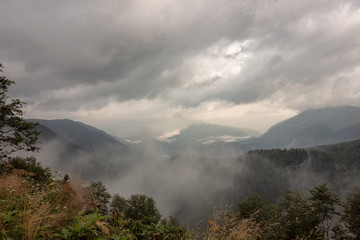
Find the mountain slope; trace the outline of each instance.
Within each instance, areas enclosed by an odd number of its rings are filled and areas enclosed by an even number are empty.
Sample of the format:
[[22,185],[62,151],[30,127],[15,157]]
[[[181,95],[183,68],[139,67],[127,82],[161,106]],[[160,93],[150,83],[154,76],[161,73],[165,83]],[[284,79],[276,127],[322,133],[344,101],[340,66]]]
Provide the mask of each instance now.
[[[84,154],[84,150],[79,146],[67,140],[50,129],[40,124],[35,127],[40,133],[38,140],[39,145],[40,149],[39,153],[36,154],[39,159],[46,161],[50,161],[53,163],[58,163],[60,164],[69,163],[73,160]],[[49,153],[50,151],[52,154],[49,158]]]
[[252,137],[261,135],[260,133],[254,130],[248,129],[243,129],[227,126],[212,124],[203,123],[205,124],[195,124],[188,127],[180,131],[179,135],[175,135],[165,139],[162,139],[162,141],[177,144],[208,144],[216,142],[235,142],[241,139]]
[[43,125],[40,124],[36,126],[36,130],[40,132],[40,134],[38,140],[39,144],[42,144],[51,141],[57,141],[61,143],[62,145],[66,146],[66,148],[72,151],[83,151],[83,149],[79,146],[67,140],[48,128]]
[[128,148],[126,145],[117,140],[113,137],[103,131],[90,126],[83,123],[70,120],[66,119],[48,120],[38,119],[30,119],[28,121],[37,122],[61,136],[68,141],[80,147],[84,150],[90,152],[96,151],[111,146],[115,146],[124,150]]
[[236,142],[236,138],[245,138],[255,136],[259,136],[260,134],[254,130],[246,129],[241,129],[233,127],[213,124],[194,124],[196,125],[191,125],[185,129],[180,132],[180,134],[169,138],[170,141],[189,142],[193,142],[206,143],[206,140],[210,139],[217,140],[221,141],[227,138],[220,138],[228,135],[228,140],[231,141],[231,139]]
[[353,126],[342,129],[334,133],[333,135],[337,136],[342,141],[349,141],[359,139],[360,133],[360,123]]
[[359,183],[360,177],[359,173],[360,167],[360,140],[353,141],[307,148],[278,149],[271,149],[253,150],[248,152],[244,156],[240,156],[239,160],[242,164],[241,169],[247,170],[246,175],[239,171],[235,186],[243,184],[243,190],[247,188],[245,196],[251,192],[256,192],[268,199],[273,201],[277,201],[279,196],[287,189],[294,191],[303,191],[318,185],[325,183],[342,196],[346,196],[349,190],[359,188]]
[[104,179],[109,178],[113,178],[129,170],[139,159],[139,153],[132,148],[122,143],[103,131],[82,123],[65,119],[57,120],[30,119],[29,121],[40,123],[36,128],[40,131],[39,140],[40,151],[34,154],[37,159],[43,164],[57,170],[70,173],[78,176],[82,178],[100,178]]
[[273,147],[302,147],[313,146],[323,144],[330,144],[345,141],[350,141],[360,138],[360,108],[351,106],[345,106],[341,107],[337,107],[309,110],[303,112],[294,117],[279,123],[270,128],[266,133],[251,143],[255,146],[259,146],[268,148]]
[[250,138],[256,137],[261,134],[255,130],[238,128],[227,126],[203,123],[205,124],[194,124],[184,129],[177,135],[158,141],[158,144],[167,154],[172,155],[180,154],[185,151],[189,150],[201,152],[201,154],[210,156],[214,155],[219,156],[224,154],[227,155],[231,151],[235,157],[238,153],[234,144],[235,143],[240,142]]

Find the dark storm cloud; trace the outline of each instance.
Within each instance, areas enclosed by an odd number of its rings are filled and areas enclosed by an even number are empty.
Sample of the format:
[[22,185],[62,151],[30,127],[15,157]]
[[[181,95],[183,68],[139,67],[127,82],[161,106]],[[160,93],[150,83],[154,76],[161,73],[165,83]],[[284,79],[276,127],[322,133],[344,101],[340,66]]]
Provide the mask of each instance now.
[[[206,1],[109,1],[94,1],[1,1],[0,6],[1,19],[0,24],[0,61],[4,63],[8,72],[18,84],[14,92],[18,96],[24,96],[29,104],[36,103],[41,110],[56,109],[100,108],[113,98],[119,101],[147,98],[158,98],[184,106],[195,106],[205,101],[224,100],[236,103],[247,103],[269,98],[282,91],[284,100],[295,97],[285,93],[296,87],[298,92],[305,91],[307,87],[321,83],[327,89],[334,87],[339,80],[333,80],[341,75],[348,79],[349,86],[358,75],[351,74],[359,64],[359,40],[360,36],[359,5],[356,1],[223,1],[218,0]],[[250,55],[241,65],[241,72],[230,76],[212,77],[199,83],[191,83],[198,78],[198,69],[188,63],[200,55],[216,59],[217,55],[205,54],[209,48],[215,47],[225,39],[228,43],[250,41],[241,51],[226,55],[228,61],[242,54]]]
[[[359,48],[360,32],[360,22],[358,17],[359,9],[354,2],[349,1],[321,2],[311,4],[300,1],[275,1],[275,3],[265,6],[273,8],[259,10],[259,14],[255,18],[259,20],[253,25],[254,33],[250,36],[255,40],[248,50],[254,55],[243,66],[242,72],[232,80],[227,91],[217,92],[212,95],[208,95],[203,99],[224,99],[237,103],[246,103],[268,98],[275,93],[290,88],[305,96],[308,92],[302,92],[302,86],[318,88],[318,84],[322,84],[322,91],[332,88],[334,84],[339,83],[344,80],[337,77],[344,74],[349,83],[356,83],[358,75],[354,77],[345,75],[356,69],[360,62]],[[290,94],[285,98],[293,98],[297,96]],[[312,105],[307,102],[307,108]],[[356,18],[352,23],[351,17]],[[285,7],[291,3],[291,7]]]
[[[111,1],[105,1],[100,5],[93,1],[83,1],[75,3],[71,1],[61,1],[53,5],[43,1],[6,1],[1,4],[1,12],[3,20],[1,24],[1,44],[0,48],[2,59],[5,63],[12,62],[23,65],[24,77],[17,80],[27,95],[34,95],[39,91],[43,91],[73,87],[77,84],[95,85],[100,82],[114,82],[113,91],[104,92],[105,95],[115,95],[121,100],[155,95],[167,87],[173,87],[178,85],[176,79],[161,79],[161,73],[165,70],[181,64],[183,58],[192,51],[197,51],[220,37],[217,31],[228,34],[233,30],[226,27],[232,16],[236,22],[236,26],[242,26],[247,17],[237,11],[226,9],[226,5],[218,9],[219,13],[225,15],[218,20],[213,16],[219,3],[211,4],[203,9],[201,4],[187,4],[181,3],[173,5],[159,2],[159,6],[142,6],[141,2],[127,2],[115,3]],[[38,77],[37,73],[47,71],[45,76]]]

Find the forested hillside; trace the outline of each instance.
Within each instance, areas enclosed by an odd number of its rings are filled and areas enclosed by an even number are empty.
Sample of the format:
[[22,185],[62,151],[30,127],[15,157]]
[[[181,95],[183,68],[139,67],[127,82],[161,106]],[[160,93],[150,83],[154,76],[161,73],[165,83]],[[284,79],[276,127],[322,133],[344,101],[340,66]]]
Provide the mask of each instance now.
[[134,194],[127,199],[115,193],[111,196],[101,182],[92,182],[86,187],[77,180],[69,178],[66,174],[62,179],[55,180],[49,169],[44,169],[31,158],[24,159],[14,158],[0,165],[0,194],[1,198],[0,207],[1,231],[0,236],[4,239],[244,239],[357,239],[360,235],[360,191],[349,192],[347,198],[342,200],[326,185],[320,185],[306,192],[286,191],[275,204],[264,200],[258,195],[254,193],[249,194],[245,200],[232,207],[218,209],[206,220],[199,222],[198,227],[190,231],[183,227],[173,216],[166,220],[162,217],[152,198],[142,194]]
[[307,148],[289,149],[252,150],[237,160],[242,163],[248,174],[242,174],[237,176],[235,181],[237,185],[246,181],[247,194],[250,192],[257,192],[267,199],[273,201],[277,201],[283,192],[289,189],[299,191],[305,191],[317,185],[326,183],[334,189],[334,191],[342,197],[346,197],[348,191],[353,191],[360,187],[359,181],[360,179],[359,173],[360,169],[360,140],[330,145]]
[[360,125],[360,108],[352,106],[340,106],[338,107],[332,107],[306,110],[291,118],[274,125],[263,135],[253,141],[249,141],[250,146],[253,146],[252,149],[257,148],[290,148],[309,147],[318,145],[331,144],[348,141],[356,140],[360,138],[359,123]]

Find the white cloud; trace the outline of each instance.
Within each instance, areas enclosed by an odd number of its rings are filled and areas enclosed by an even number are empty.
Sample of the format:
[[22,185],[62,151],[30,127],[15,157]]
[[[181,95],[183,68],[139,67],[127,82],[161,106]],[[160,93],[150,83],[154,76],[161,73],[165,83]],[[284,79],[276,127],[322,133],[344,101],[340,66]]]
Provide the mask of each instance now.
[[173,130],[175,131],[166,132],[161,135],[157,136],[156,139],[162,141],[166,141],[171,142],[171,140],[167,139],[172,137],[180,134],[180,130],[178,129]]

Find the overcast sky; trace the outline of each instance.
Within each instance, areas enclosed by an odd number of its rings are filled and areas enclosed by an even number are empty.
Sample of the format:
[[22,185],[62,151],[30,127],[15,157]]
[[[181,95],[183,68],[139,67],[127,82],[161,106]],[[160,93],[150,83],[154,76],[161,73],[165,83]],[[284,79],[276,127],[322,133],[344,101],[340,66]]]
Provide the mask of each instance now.
[[10,90],[12,95],[26,101],[26,117],[51,119],[66,118],[84,122],[119,136],[126,136],[146,130],[158,134],[181,129],[192,123],[207,122],[255,129],[263,132],[276,122],[293,116],[304,109],[343,105],[360,106],[360,1],[322,0],[178,0],[76,0],[51,1],[47,0],[0,0],[0,62],[4,64],[6,75],[18,84]]

